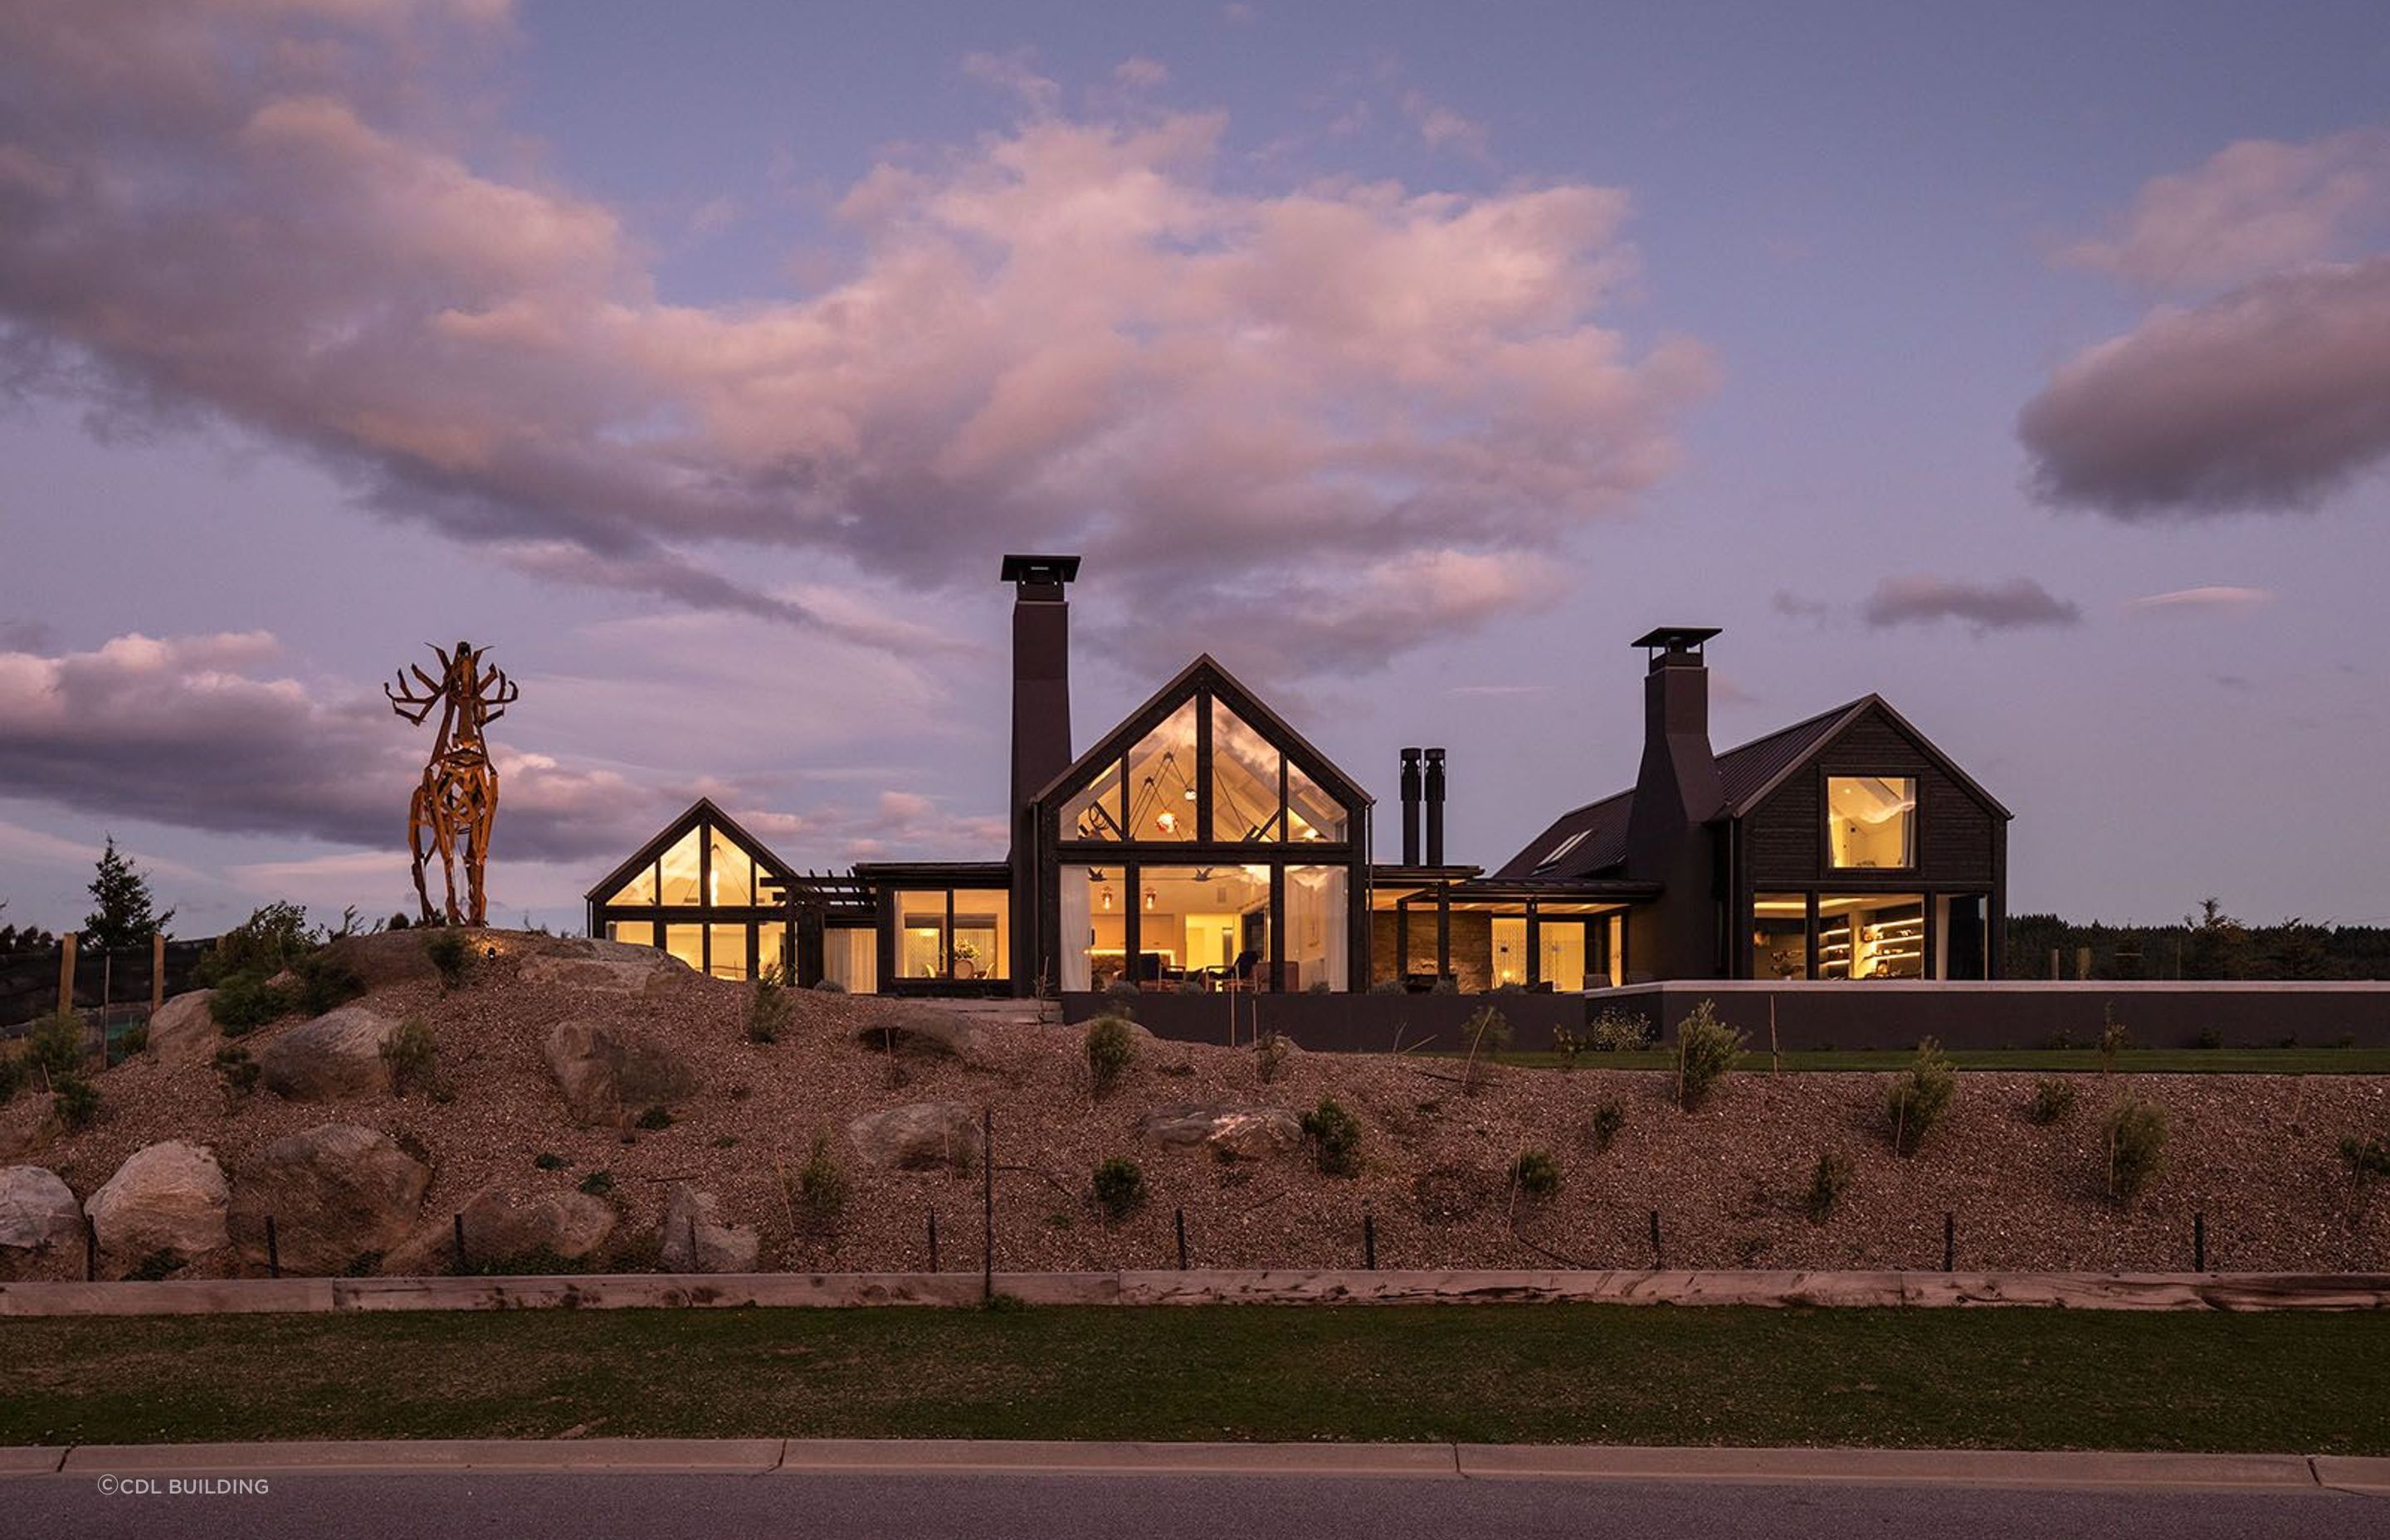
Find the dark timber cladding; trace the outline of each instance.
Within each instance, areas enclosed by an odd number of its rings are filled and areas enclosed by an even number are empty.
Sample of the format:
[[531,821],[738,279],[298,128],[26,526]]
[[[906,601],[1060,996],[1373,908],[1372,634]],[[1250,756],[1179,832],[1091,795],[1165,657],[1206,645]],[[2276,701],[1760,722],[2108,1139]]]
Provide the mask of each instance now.
[[1715,629],[1676,628],[1652,631],[1633,644],[1650,650],[1646,680],[1644,749],[1625,835],[1627,877],[1663,884],[1664,894],[1638,919],[1638,968],[1664,977],[1696,976],[1718,968],[1721,922],[1712,855],[1700,831],[1724,808],[1723,788],[1709,740],[1707,676],[1702,649]]

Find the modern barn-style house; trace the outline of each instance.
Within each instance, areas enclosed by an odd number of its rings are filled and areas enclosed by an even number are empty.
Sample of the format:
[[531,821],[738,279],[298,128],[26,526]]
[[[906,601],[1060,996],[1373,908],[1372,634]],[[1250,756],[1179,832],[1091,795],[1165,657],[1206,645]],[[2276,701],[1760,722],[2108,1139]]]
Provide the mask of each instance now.
[[667,949],[694,967],[731,979],[783,969],[793,981],[889,995],[1074,995],[1126,985],[1154,993],[1351,994],[1381,989],[1573,992],[1662,980],[1993,979],[2001,968],[2008,811],[1880,698],[1869,696],[1718,755],[1709,745],[1704,629],[1651,632],[1642,763],[1635,788],[1565,812],[1523,850],[1493,871],[1445,859],[1446,751],[1402,751],[1400,861],[1371,862],[1371,796],[1214,659],[1202,655],[1084,751],[1073,751],[1067,598],[1077,557],[1009,556],[1001,576],[1015,586],[1009,852],[1003,861],[859,864],[844,874],[799,870],[702,800],[588,892],[591,933]]

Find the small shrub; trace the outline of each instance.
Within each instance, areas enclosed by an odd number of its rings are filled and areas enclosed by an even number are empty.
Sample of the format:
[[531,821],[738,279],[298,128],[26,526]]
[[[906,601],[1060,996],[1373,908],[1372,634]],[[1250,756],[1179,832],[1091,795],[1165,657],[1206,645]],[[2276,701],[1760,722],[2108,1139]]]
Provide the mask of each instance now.
[[123,1057],[130,1058],[146,1052],[148,1045],[148,1030],[146,1022],[130,1027],[118,1038],[118,1047]]
[[653,1105],[645,1110],[636,1121],[635,1127],[643,1130],[662,1130],[671,1127],[675,1120],[667,1108],[661,1105]]
[[1345,1176],[1357,1174],[1360,1169],[1361,1124],[1356,1116],[1331,1097],[1323,1097],[1316,1109],[1304,1114],[1301,1121],[1304,1135],[1310,1147],[1316,1167],[1323,1174]]
[[2202,1030],[2195,1040],[2194,1046],[2200,1049],[2219,1049],[2224,1046],[2221,1033],[2212,1025]]
[[310,1017],[322,1015],[365,992],[364,981],[355,970],[321,951],[301,959],[293,968],[298,979],[297,1004]]
[[227,1036],[238,1036],[278,1019],[291,1009],[291,1002],[284,990],[253,974],[238,974],[226,979],[215,986],[209,999],[210,1015]]
[[127,1281],[161,1281],[188,1266],[187,1259],[170,1248],[148,1252],[124,1277]]
[[1274,1082],[1282,1072],[1292,1052],[1292,1042],[1282,1033],[1272,1032],[1264,1033],[1256,1040],[1253,1049],[1258,1078],[1265,1084]]
[[476,961],[469,941],[463,931],[455,928],[442,927],[429,930],[425,933],[425,951],[440,978],[443,990],[453,991],[466,984]]
[[200,984],[219,990],[238,976],[262,980],[275,976],[314,952],[319,944],[316,932],[308,926],[303,906],[279,901],[254,910],[245,922],[220,935],[199,962],[197,972]]
[[1464,1094],[1475,1095],[1488,1080],[1491,1066],[1512,1041],[1512,1030],[1503,1013],[1491,1004],[1479,1007],[1464,1024],[1462,1031],[1469,1046],[1461,1079]]
[[61,1126],[70,1133],[88,1128],[96,1119],[100,1104],[100,1095],[96,1087],[79,1075],[70,1074],[52,1078],[53,1112]]
[[1093,1184],[1096,1201],[1111,1220],[1118,1223],[1143,1206],[1149,1192],[1141,1170],[1134,1160],[1116,1156],[1105,1160],[1095,1168]]
[[1587,1031],[1590,1046],[1598,1051],[1613,1052],[1636,1051],[1650,1046],[1655,1033],[1651,1019],[1639,1013],[1629,1012],[1613,1006],[1604,1007],[1596,1017]]
[[2070,1116],[2075,1105],[2076,1090],[2073,1083],[2065,1080],[2046,1078],[2037,1081],[2030,1114],[2035,1123],[2046,1125],[2057,1123]]
[[2098,1046],[2101,1072],[2103,1075],[2113,1072],[2118,1055],[2134,1045],[2131,1035],[2125,1024],[2115,1020],[2103,1007],[2103,1024]]
[[2390,1175],[2390,1139],[2375,1136],[2361,1140],[2352,1135],[2340,1140],[2339,1152],[2359,1188],[2370,1188],[2374,1182]]
[[1806,1199],[1807,1213],[1811,1223],[1821,1226],[1829,1221],[1851,1185],[1853,1174],[1849,1160],[1831,1150],[1821,1153],[1814,1169]]
[[565,1168],[569,1163],[564,1158],[551,1151],[543,1151],[535,1156],[533,1162],[535,1168],[544,1171],[552,1171]]
[[1128,1014],[1127,1007],[1138,999],[1141,993],[1137,984],[1125,980],[1114,980],[1102,991],[1106,996],[1117,1003],[1113,1008],[1117,1013],[1124,1016]]
[[1137,1046],[1128,1020],[1118,1015],[1105,1015],[1091,1021],[1085,1034],[1085,1051],[1089,1069],[1093,1094],[1099,1097],[1106,1095],[1134,1062]]
[[751,1042],[766,1045],[776,1042],[793,1018],[793,1004],[782,981],[774,974],[768,972],[754,982],[746,1015],[746,1035]]
[[28,1063],[54,1080],[77,1073],[84,1061],[86,1029],[82,1017],[71,1011],[56,1011],[40,1019],[26,1033],[23,1053]]
[[391,1072],[393,1093],[404,1097],[412,1089],[430,1088],[436,1066],[437,1047],[432,1033],[422,1020],[411,1017],[403,1020],[379,1048],[380,1057]]
[[1407,985],[1400,976],[1373,982],[1368,992],[1373,995],[1396,995],[1407,993]]
[[794,1185],[794,1201],[806,1229],[822,1234],[834,1227],[847,1201],[849,1189],[846,1174],[835,1157],[825,1135],[815,1135],[807,1160],[799,1169]]
[[1743,1059],[1746,1034],[1717,1020],[1712,1000],[1704,999],[1677,1026],[1677,1063],[1679,1109],[1689,1111],[1698,1108]]
[[2109,1193],[2122,1202],[2129,1202],[2140,1194],[2164,1168],[2169,1123],[2164,1108],[2155,1102],[2128,1095],[2118,1099],[2111,1108],[2102,1123],[2102,1143],[2107,1155]]
[[1625,1124],[1626,1119],[1623,1108],[1615,1101],[1604,1103],[1596,1109],[1591,1117],[1589,1130],[1597,1151],[1606,1151]]
[[586,1196],[604,1197],[613,1193],[615,1182],[610,1170],[602,1168],[590,1173],[578,1186],[578,1190]]
[[1957,1081],[1950,1060],[1941,1053],[1934,1037],[1920,1042],[1911,1066],[1894,1078],[1886,1092],[1885,1110],[1895,1153],[1911,1154],[1946,1113],[1955,1095]]
[[1572,1071],[1575,1068],[1577,1057],[1589,1046],[1589,1035],[1564,1026],[1553,1028],[1554,1051],[1560,1055],[1563,1071]]
[[226,1046],[216,1049],[212,1060],[212,1069],[228,1101],[246,1096],[255,1090],[261,1071],[247,1048],[237,1046]]
[[822,993],[836,994],[848,993],[845,984],[834,978],[823,977],[811,986],[814,991]]
[[1559,1164],[1549,1152],[1542,1149],[1530,1149],[1520,1152],[1510,1167],[1509,1179],[1513,1188],[1532,1199],[1544,1200],[1557,1195],[1563,1178]]

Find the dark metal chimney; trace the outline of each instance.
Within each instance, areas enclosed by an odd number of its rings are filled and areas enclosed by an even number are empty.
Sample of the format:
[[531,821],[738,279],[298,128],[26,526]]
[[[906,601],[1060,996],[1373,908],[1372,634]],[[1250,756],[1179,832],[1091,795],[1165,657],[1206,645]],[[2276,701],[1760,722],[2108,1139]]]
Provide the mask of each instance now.
[[1420,862],[1421,795],[1420,749],[1413,747],[1401,749],[1400,791],[1402,803],[1402,866],[1415,868]]
[[1716,628],[1655,629],[1633,644],[1647,649],[1646,725],[1641,763],[1626,833],[1627,875],[1664,885],[1663,898],[1637,917],[1638,971],[1659,977],[1716,977],[1720,928],[1717,878],[1708,824],[1725,809],[1722,786],[1708,732],[1707,675],[1703,648]]
[[1002,558],[1001,580],[1016,584],[1013,628],[1010,808],[1016,819],[1038,792],[1072,763],[1067,585],[1076,578],[1081,558],[1075,556],[1007,555]]
[[1446,793],[1445,748],[1433,747],[1425,750],[1425,862],[1431,867],[1443,866],[1445,856],[1445,804]]

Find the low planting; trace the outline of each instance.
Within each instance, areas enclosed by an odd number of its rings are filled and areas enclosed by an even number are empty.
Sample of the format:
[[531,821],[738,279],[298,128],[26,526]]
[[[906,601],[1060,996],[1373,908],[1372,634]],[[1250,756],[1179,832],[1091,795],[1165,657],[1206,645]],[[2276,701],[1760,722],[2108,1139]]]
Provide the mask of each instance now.
[[1332,1097],[1323,1097],[1315,1109],[1303,1114],[1300,1123],[1316,1168],[1324,1175],[1349,1176],[1357,1174],[1361,1168],[1362,1126],[1356,1117]]
[[1678,1023],[1676,1050],[1677,1100],[1681,1110],[1695,1110],[1743,1060],[1747,1034],[1718,1020],[1713,1001],[1704,999]]
[[2164,1106],[2143,1097],[2127,1094],[2114,1102],[2101,1123],[2102,1144],[2107,1162],[2107,1191],[2121,1203],[2130,1203],[2152,1183],[2165,1168],[2169,1120]]
[[1093,1190],[1096,1202],[1109,1219],[1118,1223],[1143,1207],[1148,1200],[1148,1187],[1142,1170],[1135,1161],[1118,1156],[1103,1160],[1093,1173]]
[[1137,1042],[1129,1021],[1121,1015],[1105,1015],[1090,1022],[1085,1033],[1084,1045],[1093,1095],[1099,1098],[1109,1093],[1133,1065],[1137,1055]]
[[1823,1226],[1831,1218],[1853,1182],[1853,1167],[1845,1156],[1831,1150],[1821,1153],[1813,1171],[1806,1197],[1806,1211],[1811,1223]]
[[1886,1090],[1885,1116],[1895,1153],[1910,1155],[1947,1114],[1957,1090],[1956,1075],[1947,1058],[1940,1053],[1936,1041],[1929,1036],[1921,1042],[1909,1068],[1893,1080]]

